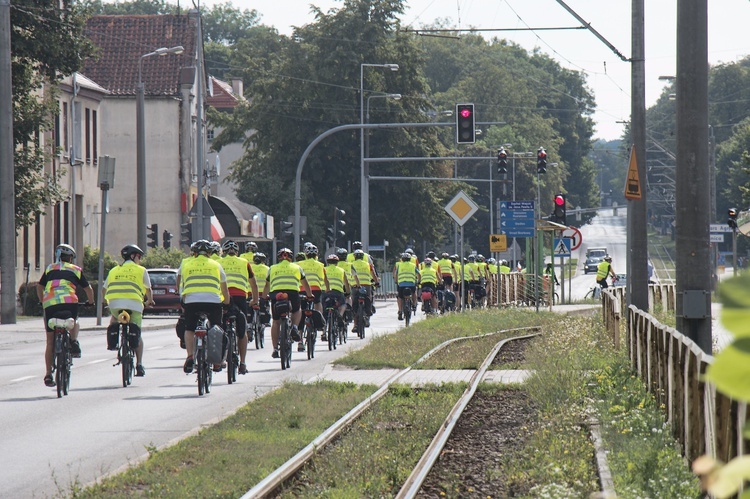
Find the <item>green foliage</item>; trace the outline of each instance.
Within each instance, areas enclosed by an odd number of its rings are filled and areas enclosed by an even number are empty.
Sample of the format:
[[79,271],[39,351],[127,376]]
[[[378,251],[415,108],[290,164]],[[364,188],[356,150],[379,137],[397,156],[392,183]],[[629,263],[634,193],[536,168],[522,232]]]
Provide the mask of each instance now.
[[168,250],[161,247],[150,248],[142,259],[140,264],[147,268],[173,268],[177,269],[186,255],[186,253],[180,249],[172,247]]
[[[85,246],[84,251],[84,256],[82,269],[84,274],[89,281],[97,280],[98,276],[99,261],[100,253],[98,248],[93,248],[89,246]],[[104,268],[103,277],[105,280],[110,270],[119,264],[119,261],[115,260],[111,255],[106,252],[105,251],[103,260],[104,262]]]

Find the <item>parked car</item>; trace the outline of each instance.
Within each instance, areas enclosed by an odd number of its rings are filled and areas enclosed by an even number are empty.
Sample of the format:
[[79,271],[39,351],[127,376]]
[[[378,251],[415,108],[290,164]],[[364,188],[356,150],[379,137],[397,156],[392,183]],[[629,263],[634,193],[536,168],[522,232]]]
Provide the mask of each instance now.
[[152,294],[155,305],[146,307],[144,313],[180,313],[180,300],[179,291],[177,283],[177,270],[170,268],[159,268],[157,269],[147,269],[152,287]]

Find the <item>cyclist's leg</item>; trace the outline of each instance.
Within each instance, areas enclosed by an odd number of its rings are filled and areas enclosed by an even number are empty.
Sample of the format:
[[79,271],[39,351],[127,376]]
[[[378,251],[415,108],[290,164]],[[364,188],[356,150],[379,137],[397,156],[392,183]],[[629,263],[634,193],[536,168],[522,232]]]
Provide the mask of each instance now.
[[247,327],[246,317],[248,316],[249,312],[246,298],[241,296],[236,297],[232,297],[232,302],[236,309],[235,312],[235,324],[238,350],[240,358],[240,364],[243,365],[246,363],[246,357],[247,347],[249,339],[246,333]]
[[197,304],[191,303],[186,303],[184,306],[186,320],[185,323],[185,329],[186,360],[183,367],[185,372],[192,372],[192,368],[194,364],[193,355],[195,348],[195,329],[199,318],[197,313],[198,311]]
[[[144,344],[142,334],[139,334],[139,343],[135,351],[137,361],[136,364],[142,367],[143,359]],[[130,315],[130,322],[135,325],[138,329],[139,333],[141,332],[142,322],[142,312],[133,311]]]

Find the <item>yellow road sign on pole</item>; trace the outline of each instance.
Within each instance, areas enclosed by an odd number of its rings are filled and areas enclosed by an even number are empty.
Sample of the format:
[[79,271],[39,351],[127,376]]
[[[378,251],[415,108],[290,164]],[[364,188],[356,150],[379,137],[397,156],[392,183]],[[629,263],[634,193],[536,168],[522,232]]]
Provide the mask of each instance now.
[[624,195],[627,200],[641,200],[642,197],[641,192],[641,185],[638,172],[638,165],[636,155],[635,145],[632,145],[629,161],[629,165]]
[[503,252],[507,250],[507,238],[505,234],[492,234],[489,239],[491,244],[489,244],[491,252]]

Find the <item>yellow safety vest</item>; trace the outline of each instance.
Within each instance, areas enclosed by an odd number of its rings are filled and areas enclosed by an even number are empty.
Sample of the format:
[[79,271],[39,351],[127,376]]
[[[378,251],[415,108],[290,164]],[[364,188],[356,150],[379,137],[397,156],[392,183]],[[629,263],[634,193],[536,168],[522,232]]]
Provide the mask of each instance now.
[[406,283],[417,283],[417,272],[416,265],[412,261],[404,262],[406,261],[397,262],[397,284]]
[[464,276],[462,274],[463,270],[462,269],[462,264],[458,262],[454,262],[454,268],[456,272],[457,278],[459,281],[464,280]]
[[[349,263],[353,263],[355,260],[355,256],[353,252],[349,253],[348,254],[346,260]],[[363,260],[369,263],[371,259],[369,254],[368,253],[364,253],[363,258]]]
[[127,299],[142,302],[145,295],[146,289],[144,285],[144,275],[146,268],[131,261],[110,269],[107,279],[107,286],[105,298],[108,301],[119,299]]
[[299,265],[292,263],[286,260],[282,261],[270,267],[267,279],[270,283],[270,292],[282,291],[296,291],[300,289],[301,278],[306,277]]
[[218,262],[203,255],[183,260],[181,270],[181,295],[186,296],[195,293],[211,293],[222,298],[221,281],[221,267]]
[[330,291],[336,291],[345,292],[345,270],[337,265],[327,265],[325,268],[327,276],[329,283],[329,287]]
[[309,258],[298,263],[304,272],[309,285],[310,285],[311,289],[319,290],[324,288],[325,271],[322,263],[313,258]]
[[241,254],[240,253],[239,257],[244,259],[251,263],[252,264],[254,259],[255,253],[253,252],[246,252]]
[[351,287],[356,284],[352,270],[352,264],[347,261],[339,261],[337,266],[343,269],[346,277]]
[[[476,263],[468,262],[465,266],[465,279],[468,281],[479,280],[479,275]],[[473,273],[473,278],[472,275],[472,271]]]
[[422,269],[420,274],[421,276],[421,284],[437,284],[437,271],[431,266],[426,266]]
[[262,264],[250,264],[255,277],[256,281],[260,290],[262,290],[263,282],[265,282],[269,270],[269,266]]
[[510,267],[508,266],[501,265],[499,268],[499,272],[505,274],[510,273]]
[[359,281],[360,285],[371,285],[372,281],[370,266],[369,262],[362,259],[356,259],[352,264],[352,268],[357,274]]
[[452,262],[448,259],[440,259],[437,263],[439,271],[442,276],[453,276],[452,271]]
[[610,263],[606,261],[603,261],[599,263],[597,267],[597,271],[596,280],[600,280],[604,279],[608,276],[610,268]]
[[243,291],[247,294],[250,289],[249,281],[248,262],[246,259],[236,256],[230,255],[221,259],[220,263],[225,271],[227,280],[227,287],[238,289]]

